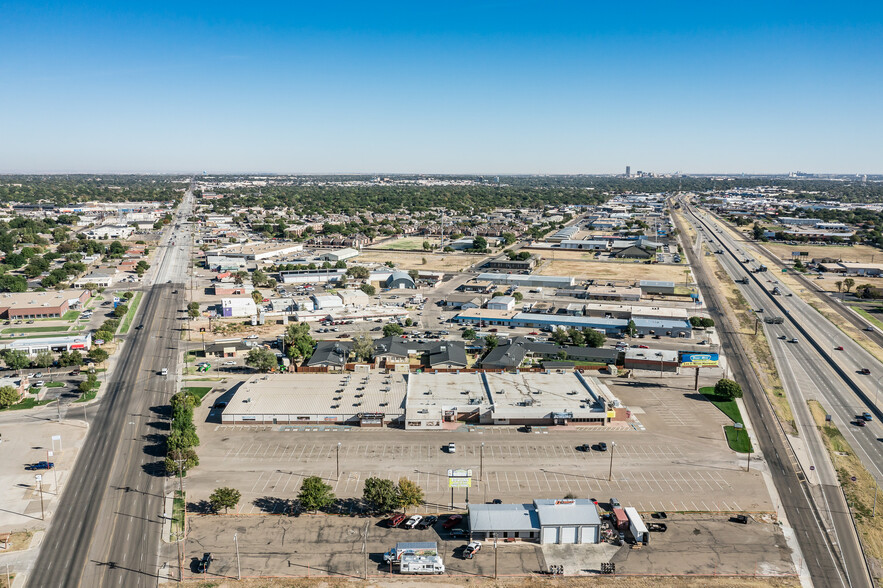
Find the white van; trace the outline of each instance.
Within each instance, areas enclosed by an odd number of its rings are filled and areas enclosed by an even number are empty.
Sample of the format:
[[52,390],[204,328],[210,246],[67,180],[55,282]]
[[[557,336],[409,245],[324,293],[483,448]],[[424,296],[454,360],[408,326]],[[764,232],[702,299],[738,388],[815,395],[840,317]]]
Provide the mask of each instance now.
[[456,447],[454,442],[452,442],[448,444],[447,448],[447,452],[451,454],[456,453]]
[[161,375],[163,376],[167,376],[168,374],[168,370],[167,368],[163,368],[161,371]]

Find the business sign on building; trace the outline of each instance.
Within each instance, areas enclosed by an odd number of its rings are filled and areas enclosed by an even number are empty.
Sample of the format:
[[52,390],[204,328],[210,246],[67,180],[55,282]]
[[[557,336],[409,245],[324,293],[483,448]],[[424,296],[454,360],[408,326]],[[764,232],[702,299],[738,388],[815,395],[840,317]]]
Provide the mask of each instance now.
[[719,364],[719,354],[715,353],[681,353],[680,362],[680,367],[692,367],[696,368],[709,367],[717,367]]
[[472,470],[457,469],[459,470],[448,469],[449,488],[471,488]]

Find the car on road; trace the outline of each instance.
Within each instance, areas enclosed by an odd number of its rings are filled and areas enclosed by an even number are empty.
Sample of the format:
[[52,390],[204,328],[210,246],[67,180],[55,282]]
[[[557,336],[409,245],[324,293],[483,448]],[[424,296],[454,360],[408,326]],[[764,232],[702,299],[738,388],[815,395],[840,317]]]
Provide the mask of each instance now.
[[38,462],[26,465],[25,468],[27,470],[46,470],[54,468],[54,463],[46,461],[38,461]]
[[783,334],[778,337],[778,339],[783,340],[787,340],[787,336]]
[[410,529],[414,529],[421,521],[423,517],[420,515],[413,515],[405,522],[404,527]]
[[873,419],[872,415],[868,412],[863,412],[861,416],[864,421],[869,422],[873,420]]
[[204,553],[203,558],[199,561],[198,568],[198,572],[203,574],[207,572],[213,559],[211,553]]
[[228,366],[236,365],[236,362],[231,360],[232,361],[227,361],[223,362],[223,365]]
[[841,346],[837,346],[833,349],[840,351],[842,351],[845,349]]
[[640,344],[636,346],[638,347],[636,348],[643,349],[649,349],[649,346],[641,344]]
[[865,375],[870,375],[871,372],[870,369],[866,368],[861,368],[859,371],[860,374]]
[[143,329],[144,325],[143,324],[139,324],[136,328],[136,330],[139,330]]
[[864,419],[859,417],[855,419],[854,424],[859,427],[864,427],[866,422]]
[[472,559],[476,553],[478,553],[481,549],[481,543],[476,541],[472,541],[464,548],[463,555],[464,559]]
[[258,335],[253,334],[246,337],[245,338],[245,339],[252,340],[258,339]]
[[798,343],[798,339],[794,338],[791,338],[789,342],[794,344]]
[[432,527],[438,520],[438,516],[430,515],[425,517],[416,525],[416,529],[426,529]]
[[447,530],[452,529],[457,526],[461,523],[463,519],[462,515],[457,514],[453,514],[448,517],[443,524],[443,528]]
[[864,328],[864,332],[865,331],[873,332],[875,330],[874,327],[868,326]]

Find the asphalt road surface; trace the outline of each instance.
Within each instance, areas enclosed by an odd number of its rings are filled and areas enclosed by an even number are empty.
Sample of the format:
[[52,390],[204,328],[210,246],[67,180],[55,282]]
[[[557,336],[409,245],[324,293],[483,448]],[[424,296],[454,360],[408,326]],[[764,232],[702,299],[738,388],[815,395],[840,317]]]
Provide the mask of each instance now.
[[[107,386],[78,461],[55,513],[35,565],[28,578],[28,587],[114,586],[125,587],[156,586],[158,577],[158,559],[166,479],[163,472],[162,437],[168,434],[168,423],[164,418],[169,398],[174,391],[180,331],[184,322],[177,319],[184,306],[183,285],[189,247],[171,247],[167,236],[158,255],[153,287],[146,291],[139,310],[141,329],[132,328]],[[178,212],[178,219],[187,218],[190,194]],[[169,378],[158,375],[162,368],[169,368]],[[180,230],[175,236],[189,245],[189,238],[183,239]]]
[[[860,546],[857,541],[852,521],[834,478],[820,472],[822,497],[815,502],[805,474],[790,454],[763,390],[734,330],[720,311],[721,306],[716,291],[708,287],[712,279],[707,274],[701,258],[688,247],[688,254],[713,316],[720,325],[719,331],[723,348],[728,356],[737,380],[746,392],[745,403],[759,443],[769,464],[771,473],[790,524],[794,529],[815,586],[871,586]],[[807,443],[808,448],[818,463],[828,459],[820,444]],[[757,283],[751,282],[743,291],[749,300],[764,295]],[[736,250],[730,249],[731,243],[725,243],[727,248],[721,262],[735,264]],[[826,526],[819,510],[827,512],[834,524],[830,535],[824,531]],[[803,401],[792,396],[790,400],[796,411],[804,409],[805,405],[798,407],[794,404]],[[781,379],[787,380],[790,372],[779,365]],[[794,382],[788,382],[787,388],[794,388]],[[814,357],[809,363],[823,361]],[[838,552],[843,556],[843,563],[838,556]]]

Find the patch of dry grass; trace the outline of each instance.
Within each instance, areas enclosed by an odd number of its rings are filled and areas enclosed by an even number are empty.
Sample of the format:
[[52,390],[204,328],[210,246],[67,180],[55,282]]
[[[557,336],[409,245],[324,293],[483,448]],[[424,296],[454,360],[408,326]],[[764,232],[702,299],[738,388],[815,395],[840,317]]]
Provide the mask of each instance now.
[[459,253],[431,253],[422,251],[375,251],[365,250],[356,258],[349,263],[356,265],[360,263],[378,263],[382,264],[389,260],[399,268],[404,270],[415,269],[419,270],[456,272],[461,271],[473,264],[480,262],[491,256],[484,256]]
[[[865,469],[860,460],[837,427],[825,421],[826,410],[818,401],[810,400],[808,404],[816,425],[822,433],[823,440],[833,463],[841,485],[845,492],[863,543],[865,554],[879,562],[872,569],[879,569],[879,563],[883,561],[883,525],[879,524],[879,519],[872,517],[874,500],[877,486],[871,474]],[[852,481],[853,476],[856,480]]]
[[[685,285],[685,266],[665,264],[653,264],[626,262],[604,262],[574,259],[559,259],[559,253],[552,254],[545,251],[544,256],[547,261],[537,270],[536,274],[545,275],[572,276],[578,279],[606,279],[636,281],[643,280],[651,280],[672,281],[679,285]],[[691,274],[689,283],[693,283]]]
[[[4,533],[0,534],[0,554],[27,549],[30,544],[33,535],[32,531],[25,530],[8,533]],[[6,549],[1,548],[5,545],[7,545]]]

